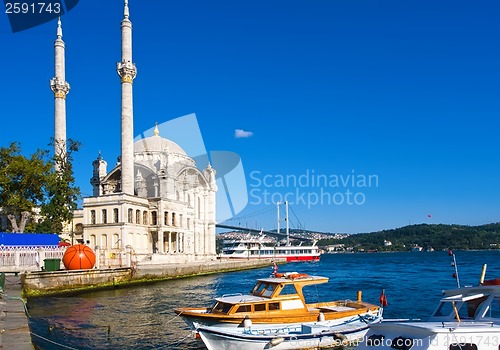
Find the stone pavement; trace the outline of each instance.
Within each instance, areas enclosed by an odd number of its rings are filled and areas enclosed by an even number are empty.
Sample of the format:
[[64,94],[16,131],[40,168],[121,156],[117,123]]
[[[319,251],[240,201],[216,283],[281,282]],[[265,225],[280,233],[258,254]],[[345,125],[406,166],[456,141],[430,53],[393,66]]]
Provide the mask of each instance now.
[[21,298],[21,289],[20,276],[16,276],[8,273],[5,277],[5,285],[3,293],[0,293],[0,349],[13,350],[34,350],[31,340],[30,331],[28,323],[28,318],[25,312],[24,302]]

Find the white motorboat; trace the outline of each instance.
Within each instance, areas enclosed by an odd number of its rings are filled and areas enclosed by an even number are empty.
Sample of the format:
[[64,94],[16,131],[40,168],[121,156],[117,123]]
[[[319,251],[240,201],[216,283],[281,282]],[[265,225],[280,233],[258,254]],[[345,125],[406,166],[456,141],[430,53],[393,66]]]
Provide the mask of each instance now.
[[479,286],[467,287],[444,291],[443,296],[438,306],[430,318],[426,321],[416,321],[385,320],[381,323],[372,325],[364,339],[358,346],[356,350],[476,350],[500,350],[500,279],[482,282]]
[[250,319],[246,319],[242,327],[208,326],[198,325],[196,330],[209,350],[258,350],[267,349],[280,350],[338,348],[352,344],[362,338],[366,333],[370,325],[381,322],[383,309],[381,307],[376,313],[372,312],[335,320],[289,324],[282,324],[252,325]]

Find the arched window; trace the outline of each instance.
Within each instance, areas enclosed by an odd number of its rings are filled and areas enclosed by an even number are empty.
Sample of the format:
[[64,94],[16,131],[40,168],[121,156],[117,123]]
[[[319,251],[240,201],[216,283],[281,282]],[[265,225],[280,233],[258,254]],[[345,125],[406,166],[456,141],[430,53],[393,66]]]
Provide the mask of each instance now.
[[107,236],[108,235],[104,234],[101,237],[101,245],[103,249],[107,249],[108,245]]
[[113,211],[113,221],[114,223],[118,223],[119,215],[118,216],[119,211],[118,213],[118,208],[114,208]]
[[179,220],[178,225],[179,227],[183,227],[183,214],[179,214]]
[[136,210],[136,224],[140,224],[140,210]]
[[96,237],[93,233],[89,238],[90,238],[90,247],[93,249],[95,249],[96,245]]
[[96,214],[95,210],[91,210],[90,213],[90,223],[92,224],[96,224]]
[[133,209],[128,209],[128,223],[133,223]]
[[113,237],[112,248],[120,248],[120,242],[119,235],[117,234],[113,234]]
[[156,211],[152,211],[151,214],[152,221],[151,219],[152,225],[157,225],[157,213]]
[[147,225],[148,223],[148,215],[147,211],[143,211],[143,225]]
[[174,213],[172,213],[172,220],[171,222],[172,226],[176,226],[175,220],[176,218],[176,214]]
[[190,218],[187,218],[187,229],[190,229]]
[[164,214],[164,225],[169,225],[168,218],[168,211],[165,211]]
[[106,209],[102,209],[102,223],[106,224],[107,222],[107,211]]

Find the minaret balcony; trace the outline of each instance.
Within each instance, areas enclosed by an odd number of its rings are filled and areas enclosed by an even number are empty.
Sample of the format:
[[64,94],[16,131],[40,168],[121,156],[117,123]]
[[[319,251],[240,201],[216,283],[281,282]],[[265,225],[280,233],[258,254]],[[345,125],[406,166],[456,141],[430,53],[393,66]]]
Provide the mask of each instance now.
[[117,63],[117,72],[118,74],[121,78],[122,82],[132,82],[132,80],[136,77],[137,71],[135,64],[129,61],[123,61]]
[[57,77],[54,78],[50,80],[50,85],[51,89],[57,98],[58,97],[65,97],[68,92],[69,92],[70,88],[69,82],[63,81]]

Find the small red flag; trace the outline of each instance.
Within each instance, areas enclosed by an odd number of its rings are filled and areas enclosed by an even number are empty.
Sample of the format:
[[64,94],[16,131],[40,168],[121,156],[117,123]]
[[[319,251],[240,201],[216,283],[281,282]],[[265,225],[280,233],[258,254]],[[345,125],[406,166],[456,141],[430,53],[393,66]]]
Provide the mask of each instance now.
[[388,303],[387,298],[385,294],[385,289],[383,289],[381,294],[379,298],[380,305],[383,307],[389,306],[388,305]]

